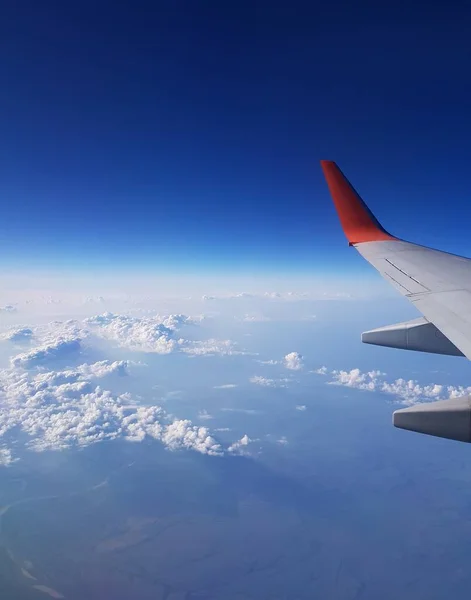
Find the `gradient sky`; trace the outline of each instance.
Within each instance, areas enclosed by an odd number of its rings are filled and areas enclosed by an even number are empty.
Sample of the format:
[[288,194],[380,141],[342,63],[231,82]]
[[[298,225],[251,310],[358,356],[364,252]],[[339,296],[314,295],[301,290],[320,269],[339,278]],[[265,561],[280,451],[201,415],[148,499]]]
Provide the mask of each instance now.
[[415,6],[410,4],[240,1],[90,2],[27,1],[2,3],[0,25],[2,90],[0,94],[0,191],[3,198],[2,267],[91,269],[98,266],[190,272],[293,272],[304,274],[363,269],[360,259],[347,249],[317,162],[323,158],[336,160],[387,229],[401,237],[469,255],[471,121],[469,110],[471,96],[469,31],[471,11],[458,4]]

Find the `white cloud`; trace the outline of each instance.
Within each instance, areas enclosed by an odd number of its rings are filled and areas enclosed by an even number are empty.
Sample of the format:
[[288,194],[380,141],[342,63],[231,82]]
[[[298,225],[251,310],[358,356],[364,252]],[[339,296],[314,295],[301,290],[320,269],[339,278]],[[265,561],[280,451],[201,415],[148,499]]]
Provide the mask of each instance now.
[[83,364],[78,366],[75,370],[77,372],[82,376],[89,378],[101,378],[109,375],[116,374],[122,376],[128,375],[128,367],[131,365],[136,365],[137,363],[121,360],[112,362],[108,360],[104,360],[90,364]]
[[229,340],[221,340],[211,339],[200,341],[189,341],[180,339],[178,342],[182,347],[182,351],[188,354],[196,356],[232,355],[245,355],[247,352],[237,349],[237,345],[233,342]]
[[306,405],[297,405],[296,408],[296,410],[301,411],[306,411],[307,409]]
[[198,413],[198,418],[201,420],[209,420],[213,419],[213,415],[209,414],[206,410],[203,410]]
[[33,336],[33,330],[28,327],[19,327],[14,329],[7,332],[0,336],[0,339],[15,342],[19,342],[26,341],[30,340]]
[[[163,443],[169,449],[190,449],[210,455],[220,455],[224,451],[206,427],[196,426],[186,419],[175,419],[158,406],[142,406],[138,398],[126,393],[117,394],[102,388],[100,382],[106,377],[126,376],[133,362],[105,360],[81,364],[74,368],[56,369],[57,361],[78,361],[85,340],[90,347],[95,339],[89,330],[75,321],[50,323],[32,328],[18,328],[3,337],[14,341],[17,337],[37,340],[39,345],[10,358],[10,368],[0,370],[0,438],[13,437],[16,431],[27,435],[26,447],[35,451],[58,450],[74,446],[85,446],[101,441],[122,438],[132,442],[151,437]],[[128,330],[132,346],[161,345],[159,339],[178,325],[179,317],[165,318],[160,325],[147,319],[137,319],[107,314],[101,320],[96,318],[90,328],[104,330],[105,336],[123,343]],[[10,448],[5,442],[0,448],[0,465],[10,464],[22,450],[21,435]],[[203,419],[210,417],[204,410],[199,417]]]
[[284,357],[284,364],[287,369],[294,370],[301,370],[303,367],[303,360],[301,355],[297,352],[291,352]]
[[256,375],[250,378],[250,382],[257,385],[265,387],[285,387],[285,383],[289,380],[285,379],[279,379],[277,380]]
[[244,448],[248,447],[248,444],[256,440],[254,440],[250,439],[246,433],[241,439],[235,442],[231,445],[229,446],[228,450],[229,452],[243,454]]
[[12,463],[13,463],[15,459],[13,457],[10,449],[3,447],[4,448],[0,448],[0,466],[8,466]]
[[271,318],[262,314],[246,314],[240,319],[244,322],[266,322],[271,321]]
[[234,355],[242,355],[247,353],[243,350],[239,349],[235,343],[230,340],[218,340],[213,338],[205,340],[188,340],[179,335],[180,330],[185,326],[196,326],[202,319],[201,317],[193,318],[180,314],[165,316],[142,316],[138,317],[107,312],[106,313],[85,319],[86,324],[94,334],[117,343],[122,347],[135,351],[163,354],[169,354],[173,352],[181,352],[195,356]]
[[378,370],[374,370],[367,372],[363,372],[356,368],[349,371],[337,370],[330,371],[331,380],[326,383],[334,385],[340,385],[368,391],[374,391],[392,395],[404,404],[410,404],[435,400],[439,400],[458,397],[471,393],[471,387],[455,386],[449,386],[434,383],[423,385],[416,380],[399,378],[392,381],[385,380],[386,374]]
[[273,366],[282,364],[286,368],[292,370],[301,370],[304,366],[303,362],[303,358],[301,354],[297,352],[291,352],[284,357],[283,360],[276,360],[272,359],[268,360],[255,360],[260,364]]
[[277,440],[277,443],[281,445],[287,445],[289,443],[286,437],[287,436],[282,436],[281,438]]
[[22,367],[27,369],[46,364],[58,359],[68,358],[73,355],[78,355],[81,350],[81,339],[76,337],[63,337],[61,336],[56,339],[39,347],[34,348],[28,352],[20,354],[11,358],[11,363],[13,367]]
[[271,359],[272,360],[264,360],[266,361],[261,360],[257,360],[255,361],[261,364],[275,366],[273,365],[277,365],[281,363],[281,361],[279,361]]
[[8,369],[0,372],[0,383],[2,391],[0,398],[0,435],[19,429],[30,436],[28,447],[38,451],[49,449],[56,450],[74,446],[86,446],[99,441],[121,438],[138,442],[148,436],[161,441],[170,449],[189,448],[208,454],[221,454],[222,450],[219,444],[212,438],[207,429],[195,426],[189,420],[172,420],[160,406],[141,406],[133,396],[126,393],[117,395],[103,389],[97,384],[97,380],[111,374],[125,374],[127,363],[123,361],[101,361],[97,363],[81,365],[76,369],[43,372]]
[[177,420],[166,426],[160,438],[168,448],[175,450],[182,448],[195,450],[203,454],[218,455],[222,454],[221,446],[217,443],[209,433],[209,430],[205,427],[193,426],[190,420]]
[[232,384],[228,384],[218,385],[214,386],[214,389],[232,389],[238,387],[238,384],[234,384],[230,383]]
[[295,291],[269,291],[248,293],[250,292],[229,293],[209,295],[204,295],[200,298],[204,301],[214,301],[255,300],[269,302],[301,302],[309,300],[342,300],[355,298],[353,294],[347,292],[327,291],[322,291],[321,288],[307,292]]
[[319,375],[326,375],[328,372],[328,370],[326,366],[321,366],[321,367],[311,372],[318,374]]
[[127,315],[118,315],[110,312],[85,319],[86,323],[94,334],[117,343],[122,347],[137,351],[150,352],[161,354],[169,354],[177,348],[177,343],[174,337],[175,332],[184,324],[189,322],[189,318],[184,315],[172,315],[165,317],[134,317]]
[[261,411],[254,409],[234,408],[228,408],[224,407],[226,408],[221,408],[221,411],[228,412],[236,412],[240,413],[253,415],[261,413],[259,412]]
[[[213,322],[207,325],[183,314],[157,315],[133,303],[128,309],[132,314],[106,312],[83,319],[56,321],[44,324],[44,314],[33,321],[34,325],[22,325],[2,334],[3,348],[12,354],[8,368],[0,370],[0,464],[7,464],[20,457],[25,448],[37,451],[62,449],[77,446],[81,447],[107,440],[120,439],[136,442],[149,437],[158,440],[169,449],[186,448],[209,454],[222,454],[224,450],[206,426],[211,416],[206,410],[201,410],[195,424],[179,415],[175,418],[158,405],[142,405],[138,396],[127,393],[126,389],[137,389],[133,361],[90,360],[91,356],[102,358],[108,346],[102,339],[125,350],[159,354],[182,353],[191,356],[226,356],[248,354],[229,339],[201,339],[204,332],[214,327]],[[91,315],[94,305],[103,303],[101,296],[81,294],[76,304],[84,310],[73,314]],[[289,380],[255,376],[249,381],[263,387],[284,387]],[[297,352],[285,356],[284,363],[288,369],[297,370],[302,367],[302,358]],[[50,314],[66,314],[69,306],[65,298],[63,310],[55,301]],[[220,409],[252,415],[260,410],[247,408]],[[219,389],[237,388],[237,383],[227,383],[214,388]],[[131,371],[132,379],[120,381],[107,378],[125,377]],[[243,307],[243,313],[252,315],[252,305]],[[241,449],[246,446],[244,437],[235,444]],[[280,359],[267,364],[283,364]],[[148,361],[165,362],[157,357]],[[53,302],[46,294],[42,300]],[[7,443],[7,438],[16,442],[11,445]],[[107,295],[106,308],[111,304]],[[90,304],[88,312],[82,307]],[[152,386],[153,380],[148,387],[150,395]],[[244,293],[241,298],[250,298]]]
[[340,370],[332,371],[333,382],[330,382],[356,388],[374,391],[379,383],[378,377],[385,375],[379,371],[373,371],[362,373],[358,368],[348,371],[344,371]]

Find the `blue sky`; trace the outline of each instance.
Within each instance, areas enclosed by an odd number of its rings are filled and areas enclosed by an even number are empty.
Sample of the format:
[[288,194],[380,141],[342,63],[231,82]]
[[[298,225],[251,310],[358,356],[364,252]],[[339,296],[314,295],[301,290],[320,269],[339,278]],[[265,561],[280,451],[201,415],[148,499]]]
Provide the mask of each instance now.
[[467,76],[470,54],[468,15],[463,7],[413,7],[341,4],[249,2],[90,3],[30,2],[20,6],[12,2],[4,8],[1,28],[4,56],[1,66],[4,91],[0,96],[3,220],[1,243],[4,267],[19,269],[126,270],[193,273],[294,273],[301,275],[363,271],[354,253],[348,253],[317,162],[322,158],[336,160],[387,228],[401,237],[461,253],[467,253],[466,229],[469,218],[469,81]]

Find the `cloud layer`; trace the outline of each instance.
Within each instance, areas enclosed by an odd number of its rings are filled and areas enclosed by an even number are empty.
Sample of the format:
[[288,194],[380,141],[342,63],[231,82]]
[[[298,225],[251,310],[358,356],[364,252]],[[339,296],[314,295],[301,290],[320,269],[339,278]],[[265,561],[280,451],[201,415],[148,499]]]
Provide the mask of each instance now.
[[160,406],[143,406],[128,393],[116,394],[101,388],[99,380],[112,375],[126,375],[128,367],[127,361],[101,361],[90,364],[83,364],[74,369],[60,371],[44,370],[27,370],[13,366],[0,372],[1,403],[0,422],[0,437],[6,440],[10,434],[20,432],[27,435],[26,447],[39,451],[64,449],[73,446],[85,446],[101,441],[121,438],[131,441],[140,441],[147,437],[159,440],[171,449],[186,448],[213,455],[222,454],[222,449],[205,428],[193,425],[189,420],[173,420]]
[[171,315],[167,317],[154,316],[150,317],[135,317],[127,315],[122,315],[106,312],[106,313],[85,319],[86,324],[94,334],[114,342],[121,346],[135,351],[152,352],[160,354],[168,354],[177,349],[179,343],[175,338],[176,332],[185,324],[190,322],[189,316],[181,315]]
[[[134,317],[107,312],[81,321],[58,321],[33,327],[18,327],[2,335],[3,343],[27,345],[27,349],[11,357],[9,367],[0,370],[0,464],[9,464],[20,456],[23,448],[39,451],[58,450],[75,446],[83,447],[97,442],[119,438],[135,442],[151,437],[158,440],[170,449],[189,449],[211,455],[221,455],[224,451],[205,426],[194,425],[189,419],[176,419],[158,405],[142,405],[138,398],[126,392],[116,393],[106,389],[108,381],[112,389],[117,387],[109,378],[126,377],[136,362],[119,360],[87,361],[87,357],[97,352],[94,345],[100,337],[126,350],[163,354],[182,352],[191,356],[228,355],[245,353],[229,340],[188,340],[181,336],[181,329],[186,326],[196,327],[196,323],[184,315]],[[209,415],[203,411],[199,418],[209,420]]]
[[106,313],[85,319],[85,323],[93,334],[116,343],[121,347],[136,351],[163,354],[169,354],[173,352],[181,352],[196,356],[233,355],[248,354],[243,350],[238,348],[236,344],[230,340],[219,340],[212,338],[205,340],[189,340],[181,336],[180,331],[184,326],[197,326],[197,320],[181,314],[166,316],[142,316],[138,317],[107,312]]
[[325,366],[315,371],[319,375],[330,375],[330,379],[327,383],[334,385],[341,385],[362,390],[379,392],[395,396],[402,404],[411,405],[417,403],[459,397],[471,393],[471,387],[455,386],[448,386],[434,383],[423,385],[416,380],[399,378],[394,380],[388,380],[385,373],[377,370],[363,372],[356,368],[349,371],[339,370],[329,371]]

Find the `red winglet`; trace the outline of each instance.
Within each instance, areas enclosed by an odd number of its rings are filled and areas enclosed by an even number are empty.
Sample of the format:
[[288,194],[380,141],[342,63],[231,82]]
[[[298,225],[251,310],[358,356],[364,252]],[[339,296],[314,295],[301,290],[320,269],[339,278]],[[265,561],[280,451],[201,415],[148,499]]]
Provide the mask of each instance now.
[[339,168],[334,161],[321,160],[321,165],[344,232],[348,240],[350,245],[358,243],[376,241],[392,241],[398,239],[385,231]]

